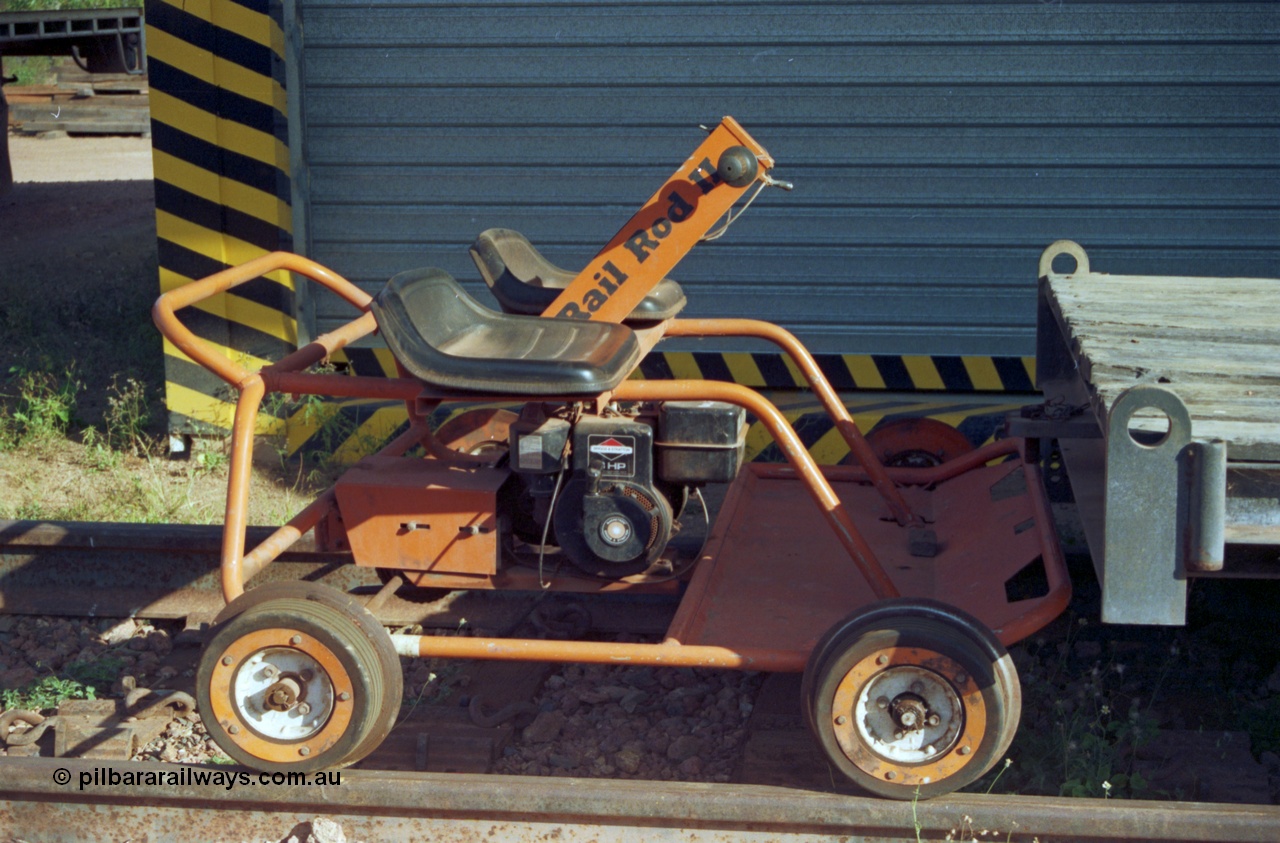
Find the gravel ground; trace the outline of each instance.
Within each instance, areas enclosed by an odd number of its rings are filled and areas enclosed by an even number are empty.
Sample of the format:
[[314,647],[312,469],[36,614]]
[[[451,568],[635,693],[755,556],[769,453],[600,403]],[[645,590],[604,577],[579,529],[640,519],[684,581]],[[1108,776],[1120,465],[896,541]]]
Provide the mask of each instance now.
[[762,677],[754,673],[689,669],[564,665],[547,679],[537,703],[540,712],[506,751],[493,770],[500,773],[718,782],[729,782],[746,734],[745,729]]

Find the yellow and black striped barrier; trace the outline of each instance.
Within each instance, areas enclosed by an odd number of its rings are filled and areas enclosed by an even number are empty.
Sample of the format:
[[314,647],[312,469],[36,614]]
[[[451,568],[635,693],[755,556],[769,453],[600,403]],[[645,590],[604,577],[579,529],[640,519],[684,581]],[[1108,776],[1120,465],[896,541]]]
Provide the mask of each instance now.
[[[160,281],[162,292],[277,249],[292,249],[291,193],[284,72],[284,37],[280,23],[269,15],[267,0],[150,0],[145,8]],[[223,349],[228,356],[245,364],[276,359],[297,347],[293,281],[281,271],[184,312],[184,320],[197,335]],[[203,433],[229,429],[233,405],[225,385],[166,342],[166,398],[172,432]]]

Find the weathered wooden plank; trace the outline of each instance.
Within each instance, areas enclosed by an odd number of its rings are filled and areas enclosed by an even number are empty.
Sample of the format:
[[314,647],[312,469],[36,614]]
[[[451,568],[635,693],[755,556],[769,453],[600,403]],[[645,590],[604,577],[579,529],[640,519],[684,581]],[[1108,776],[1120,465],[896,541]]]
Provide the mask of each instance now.
[[[1053,300],[1074,345],[1081,372],[1102,407],[1108,410],[1126,389],[1141,384],[1158,384],[1175,392],[1188,407],[1195,438],[1224,438],[1231,454],[1270,459],[1280,453],[1280,281],[1263,278],[1216,278],[1125,276],[1087,273],[1067,276],[1051,275]],[[1140,413],[1133,425],[1141,429],[1158,428],[1160,423]]]

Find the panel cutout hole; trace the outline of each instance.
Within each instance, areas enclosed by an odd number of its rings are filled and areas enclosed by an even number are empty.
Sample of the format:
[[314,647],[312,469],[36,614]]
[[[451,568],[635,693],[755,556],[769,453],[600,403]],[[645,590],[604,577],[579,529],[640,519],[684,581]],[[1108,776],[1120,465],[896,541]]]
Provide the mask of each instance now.
[[1050,588],[1046,570],[1042,556],[1038,556],[1030,562],[1005,582],[1004,587],[1007,601],[1011,603],[1026,600],[1043,598],[1050,593]]

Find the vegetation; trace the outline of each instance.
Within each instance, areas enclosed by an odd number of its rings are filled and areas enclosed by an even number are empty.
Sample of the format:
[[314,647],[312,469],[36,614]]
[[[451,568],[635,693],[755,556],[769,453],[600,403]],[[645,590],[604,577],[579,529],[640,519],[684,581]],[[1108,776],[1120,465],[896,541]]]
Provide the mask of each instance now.
[[84,684],[76,679],[55,675],[50,675],[33,682],[19,689],[7,689],[0,692],[0,707],[5,710],[18,709],[34,711],[44,711],[57,708],[58,704],[67,699],[83,699],[92,700],[97,698],[96,687]]

